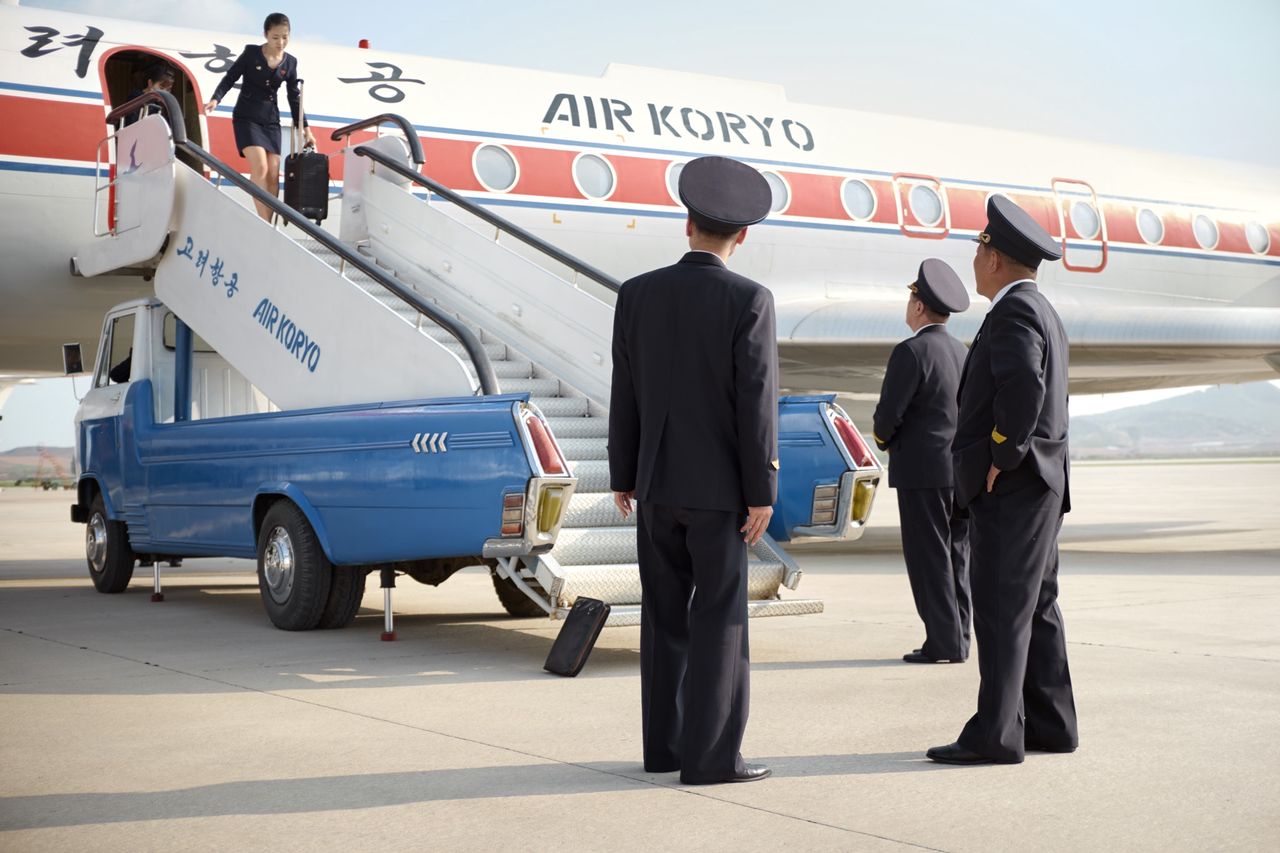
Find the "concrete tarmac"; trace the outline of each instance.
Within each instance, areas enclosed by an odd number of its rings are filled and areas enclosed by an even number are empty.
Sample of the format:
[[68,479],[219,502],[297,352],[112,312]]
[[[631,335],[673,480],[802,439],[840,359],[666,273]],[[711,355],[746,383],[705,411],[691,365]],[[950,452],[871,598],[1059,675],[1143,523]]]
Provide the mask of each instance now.
[[289,633],[272,629],[261,607],[251,562],[197,559],[166,575],[166,602],[149,603],[150,571],[140,568],[128,592],[114,597],[94,593],[80,552],[83,528],[66,521],[70,494],[7,489],[0,498],[0,850],[779,850],[1273,850],[1280,833],[1280,461],[1078,465],[1062,541],[1062,600],[1081,728],[1081,748],[1072,755],[1030,754],[1023,765],[957,768],[925,761],[925,748],[952,741],[975,706],[977,664],[912,666],[899,659],[922,639],[898,548],[894,493],[883,488],[866,540],[851,550],[796,549],[805,577],[795,595],[825,599],[823,615],[752,620],[752,713],[743,754],[773,766],[774,778],[747,785],[683,787],[674,775],[641,770],[637,627],[606,630],[582,675],[565,680],[540,671],[558,623],[504,617],[485,573],[468,569],[437,589],[403,579],[396,596],[398,642],[379,643],[381,593],[372,582],[356,625],[341,631]]

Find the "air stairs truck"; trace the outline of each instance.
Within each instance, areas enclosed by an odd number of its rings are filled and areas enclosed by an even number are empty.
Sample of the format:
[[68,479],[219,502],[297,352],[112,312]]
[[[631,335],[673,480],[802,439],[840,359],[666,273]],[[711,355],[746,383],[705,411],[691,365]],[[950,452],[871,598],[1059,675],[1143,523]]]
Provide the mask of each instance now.
[[[116,589],[136,557],[156,565],[177,556],[257,556],[263,602],[276,625],[302,628],[343,623],[356,611],[365,574],[379,569],[387,596],[398,572],[436,584],[464,565],[489,564],[500,600],[511,614],[563,616],[578,596],[600,597],[614,605],[610,624],[637,624],[640,615],[634,520],[623,521],[612,507],[605,452],[613,297],[619,283],[420,174],[423,156],[415,129],[399,116],[383,115],[333,131],[345,141],[340,235],[316,227],[186,138],[177,103],[156,92],[115,111],[115,118],[149,99],[163,104],[171,119],[150,115],[114,134],[103,148],[129,164],[99,188],[100,226],[71,263],[82,276],[129,270],[153,279],[157,298],[118,307],[104,324],[93,388],[81,406],[77,455],[82,477],[72,519],[87,523],[87,559],[99,589]],[[819,612],[821,601],[781,597],[780,588],[796,589],[801,571],[778,543],[801,537],[857,537],[867,520],[881,471],[856,429],[829,395],[780,399],[780,497],[769,533],[753,550],[749,564],[749,610],[755,616]],[[277,212],[275,228],[251,213],[244,193]],[[309,558],[329,580],[302,583],[298,566]],[[353,143],[385,123],[405,132]],[[133,333],[116,331],[131,316]]]

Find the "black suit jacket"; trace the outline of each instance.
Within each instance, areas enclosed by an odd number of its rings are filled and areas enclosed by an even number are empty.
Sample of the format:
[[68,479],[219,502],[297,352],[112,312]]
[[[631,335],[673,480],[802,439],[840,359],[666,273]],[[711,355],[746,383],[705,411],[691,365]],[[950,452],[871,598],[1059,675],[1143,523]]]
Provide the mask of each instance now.
[[307,126],[300,104],[300,82],[297,76],[297,58],[286,52],[280,64],[274,69],[269,67],[260,45],[249,44],[228,71],[210,99],[221,102],[237,81],[243,78],[240,92],[233,110],[233,119],[249,120],[262,125],[280,124],[277,94],[281,84],[285,86],[295,126]]
[[728,270],[716,255],[691,251],[674,265],[644,274],[625,282],[616,302],[612,351],[613,365],[609,433],[610,486],[616,491],[635,491],[638,500],[680,507],[741,512],[749,506],[770,506],[776,501],[777,413],[777,343],[773,296],[765,287]]
[[879,401],[873,417],[874,437],[881,450],[890,450],[889,483],[894,488],[945,488],[953,485],[951,450],[956,428],[958,384],[966,350],[963,344],[948,333],[944,325],[931,325],[895,346],[888,363]]
[[969,351],[960,382],[958,423],[953,448],[956,501],[964,507],[984,490],[988,470],[993,462],[1002,472],[996,482],[995,492],[1009,492],[1026,484],[1028,478],[1038,477],[1063,499],[1063,512],[1070,510],[1068,442],[1068,342],[1059,316],[1031,281],[1016,284],[990,310]]

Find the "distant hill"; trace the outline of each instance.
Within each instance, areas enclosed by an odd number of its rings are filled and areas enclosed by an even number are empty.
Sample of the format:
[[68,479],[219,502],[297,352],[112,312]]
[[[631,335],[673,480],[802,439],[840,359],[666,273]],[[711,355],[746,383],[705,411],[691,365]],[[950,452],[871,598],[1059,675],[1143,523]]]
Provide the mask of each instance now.
[[[33,479],[39,472],[41,479],[57,479],[57,473],[48,461],[41,467],[40,449],[36,447],[19,447],[11,450],[0,452],[0,482]],[[43,448],[61,468],[64,482],[70,479],[74,452],[73,447],[47,447]]]
[[1239,456],[1280,455],[1280,389],[1266,382],[1241,385],[1224,385],[1148,404],[1095,415],[1073,418],[1070,427],[1071,456],[1082,459],[1101,458]]

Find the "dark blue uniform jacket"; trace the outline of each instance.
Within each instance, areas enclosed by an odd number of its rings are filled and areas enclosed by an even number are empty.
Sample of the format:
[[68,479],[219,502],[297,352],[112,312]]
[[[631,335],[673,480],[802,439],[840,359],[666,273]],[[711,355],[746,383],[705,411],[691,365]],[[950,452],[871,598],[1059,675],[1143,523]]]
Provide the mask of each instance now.
[[966,356],[966,348],[941,325],[927,326],[894,348],[888,363],[879,401],[873,417],[873,436],[879,447],[890,451],[889,482],[893,488],[944,488],[952,486],[952,442],[956,429],[957,403],[956,399],[961,369]]
[[614,491],[635,491],[638,500],[670,506],[745,513],[747,506],[772,506],[777,496],[777,348],[774,300],[768,289],[727,269],[717,256],[704,252],[690,252],[674,265],[635,277],[623,285],[616,304],[612,351],[613,371],[609,434],[610,485]]
[[1013,287],[990,310],[969,351],[960,382],[958,422],[953,451],[956,502],[963,507],[985,490],[988,471],[992,463],[1002,471],[994,486],[997,493],[1015,491],[1036,476],[1063,499],[1063,511],[1070,511],[1067,407],[1068,341],[1059,316],[1030,280]]
[[301,120],[301,127],[306,125],[300,106],[300,93],[296,57],[286,52],[280,64],[274,69],[269,68],[260,44],[247,45],[212,95],[212,99],[221,102],[237,81],[243,80],[233,112],[233,118],[251,121],[263,125],[280,124],[277,94],[282,83],[286,85],[288,99],[295,124]]

